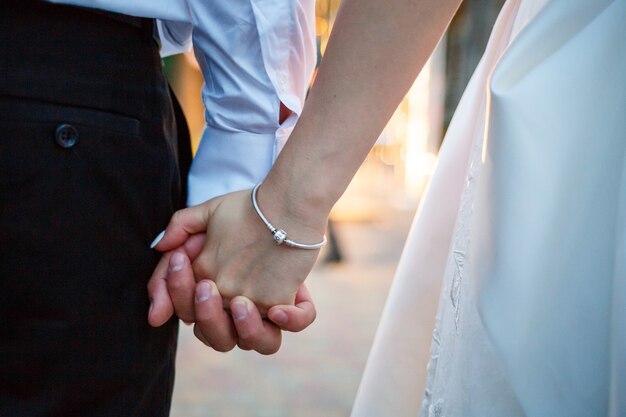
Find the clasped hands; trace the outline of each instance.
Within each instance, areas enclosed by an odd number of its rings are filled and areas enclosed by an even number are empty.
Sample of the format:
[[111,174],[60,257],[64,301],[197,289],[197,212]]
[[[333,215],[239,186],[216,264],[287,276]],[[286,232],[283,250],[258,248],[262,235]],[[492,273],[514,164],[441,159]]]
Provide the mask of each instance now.
[[303,330],[312,323],[316,315],[315,307],[303,282],[313,267],[319,251],[295,249],[274,245],[267,229],[252,208],[249,191],[241,191],[212,199],[202,204],[178,211],[172,217],[163,237],[154,248],[164,253],[148,284],[148,291],[151,303],[147,321],[154,327],[161,326],[175,314],[184,322],[193,323],[195,336],[205,344],[218,351],[225,352],[237,346],[245,350],[254,350],[263,354],[274,354],[281,346],[281,330],[296,332]]

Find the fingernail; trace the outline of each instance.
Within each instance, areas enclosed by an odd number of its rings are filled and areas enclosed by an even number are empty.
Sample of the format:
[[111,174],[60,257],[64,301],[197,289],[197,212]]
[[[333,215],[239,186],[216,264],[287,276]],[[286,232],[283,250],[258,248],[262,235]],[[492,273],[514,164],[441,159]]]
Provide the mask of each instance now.
[[250,309],[248,302],[242,299],[238,299],[240,300],[234,301],[231,305],[231,313],[235,320],[244,320],[248,316]]
[[150,246],[151,249],[154,249],[163,238],[165,234],[165,230],[161,231],[152,242]]
[[185,258],[183,254],[178,252],[176,252],[171,255],[169,263],[170,271],[174,272],[178,272],[182,270],[184,265]]
[[199,302],[203,302],[208,301],[210,297],[212,292],[211,284],[210,283],[205,281],[202,281],[197,285],[196,290],[196,301]]
[[275,323],[280,324],[284,324],[288,321],[288,317],[286,313],[283,310],[279,309],[275,309],[272,313],[272,319]]

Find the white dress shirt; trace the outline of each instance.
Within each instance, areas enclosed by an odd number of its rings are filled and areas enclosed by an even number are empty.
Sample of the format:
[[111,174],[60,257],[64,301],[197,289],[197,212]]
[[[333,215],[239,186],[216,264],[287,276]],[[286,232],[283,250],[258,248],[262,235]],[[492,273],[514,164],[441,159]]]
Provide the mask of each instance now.
[[[314,0],[231,0],[227,1],[173,0],[49,0],[55,2],[100,9],[136,16],[156,18],[164,56],[188,50],[192,41],[205,81],[202,92],[206,124],[189,176],[189,204],[193,205],[229,192],[249,188],[265,177],[286,141],[301,112],[308,84],[315,66],[316,57]],[[279,124],[280,102],[293,112],[287,120]]]

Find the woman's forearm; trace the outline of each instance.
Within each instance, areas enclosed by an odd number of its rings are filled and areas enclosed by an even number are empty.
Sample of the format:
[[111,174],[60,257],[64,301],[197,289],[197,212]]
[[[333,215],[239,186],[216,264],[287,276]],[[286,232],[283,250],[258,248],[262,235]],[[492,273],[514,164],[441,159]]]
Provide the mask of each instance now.
[[459,5],[461,0],[343,0],[314,86],[305,105],[302,115],[291,137],[268,176],[259,194],[260,203],[268,209],[269,214],[285,216],[288,226],[292,219],[295,227],[303,228],[301,239],[314,239],[324,227],[326,217],[334,204],[342,194],[393,113],[431,54]]
[[[289,233],[289,238],[297,242],[310,244],[319,242],[324,232],[329,211],[345,189],[371,147],[431,53],[461,0],[344,0],[317,79],[294,132],[257,194],[260,208],[270,222]],[[271,236],[250,203],[250,192],[241,191],[212,199],[200,205],[181,210],[174,216],[156,249],[168,252],[183,244],[191,234],[207,231],[205,246],[192,265],[196,279],[214,280],[222,297],[227,300],[243,294],[263,310],[278,304],[292,304],[298,289],[314,265],[318,251],[275,247]]]

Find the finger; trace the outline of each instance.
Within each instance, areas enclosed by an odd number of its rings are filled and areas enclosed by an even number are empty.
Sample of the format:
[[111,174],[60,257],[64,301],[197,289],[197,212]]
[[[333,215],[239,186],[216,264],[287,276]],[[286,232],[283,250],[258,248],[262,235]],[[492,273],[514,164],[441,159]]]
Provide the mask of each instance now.
[[209,208],[208,202],[203,204],[176,211],[173,215],[166,229],[157,236],[152,243],[151,247],[162,252],[166,252],[174,249],[182,245],[191,235],[202,232],[206,232],[208,226]]
[[195,287],[196,287],[194,275],[190,262],[186,254],[178,250],[171,253],[169,260],[166,280],[168,292],[176,314],[181,320],[189,323],[195,321],[194,304]]
[[185,251],[190,261],[193,262],[198,256],[201,252],[204,246],[207,237],[205,233],[196,233],[188,238],[183,245]]
[[271,307],[268,311],[268,318],[282,329],[292,332],[300,332],[312,324],[316,317],[316,310],[310,294],[306,287],[303,283],[296,294],[295,305],[283,305]]
[[218,351],[225,352],[232,350],[237,345],[237,335],[231,317],[223,310],[221,297],[215,284],[208,280],[202,280],[196,284],[195,301],[195,313],[196,323],[194,327],[194,332],[199,339],[209,346]]
[[147,286],[150,303],[150,307],[148,315],[148,321],[151,326],[158,327],[162,325],[170,319],[175,311],[169,295],[166,279],[170,253],[162,256],[153,273],[149,281]]
[[266,320],[263,320],[258,310],[250,300],[241,296],[232,299],[230,303],[231,312],[239,340],[239,347],[246,350],[254,350],[265,355],[276,353],[280,348],[282,337],[280,329],[274,324]]

